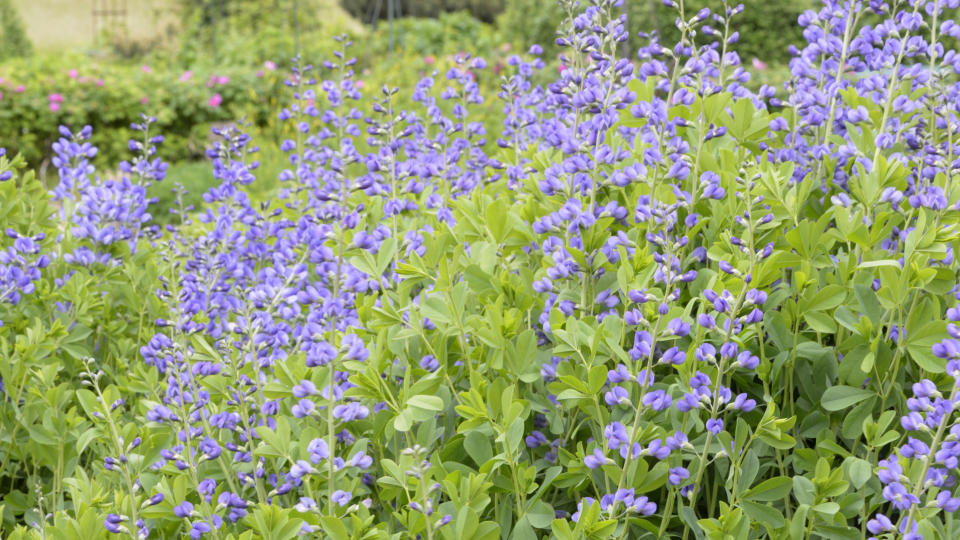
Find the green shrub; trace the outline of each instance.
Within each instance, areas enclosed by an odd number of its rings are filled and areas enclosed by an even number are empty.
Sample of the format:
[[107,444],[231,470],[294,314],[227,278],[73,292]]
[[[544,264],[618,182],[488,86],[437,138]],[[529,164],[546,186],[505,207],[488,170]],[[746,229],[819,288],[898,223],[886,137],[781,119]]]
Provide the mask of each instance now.
[[[740,40],[736,48],[744,62],[756,57],[766,62],[783,62],[789,59],[788,44],[802,41],[801,29],[797,23],[798,15],[813,6],[811,0],[744,0],[745,10],[734,18],[733,27],[740,32]],[[525,46],[537,43],[555,52],[554,42],[556,26],[555,22],[563,17],[561,8],[555,2],[542,0],[508,0],[505,9],[498,19],[498,24],[506,39],[517,45]],[[662,43],[675,43],[680,35],[674,24],[676,16],[673,9],[665,6],[659,0],[651,0],[647,2],[625,2],[623,9],[627,15],[631,38],[630,46],[633,51],[644,42],[637,34],[641,32],[658,32]],[[704,6],[717,13],[723,12],[723,0],[689,0],[684,2],[684,8],[689,17]],[[739,2],[729,2],[734,7]]]
[[49,155],[49,145],[59,137],[57,130],[60,124],[72,126],[94,125],[98,127],[94,139],[100,150],[95,165],[114,163],[128,154],[129,120],[144,112],[155,116],[167,139],[161,147],[161,156],[170,161],[202,156],[211,123],[234,121],[245,116],[257,126],[267,125],[277,104],[266,96],[274,96],[282,83],[282,75],[270,69],[222,68],[215,71],[185,71],[146,66],[122,66],[98,64],[79,56],[37,58],[29,63],[23,60],[11,61],[0,68],[0,105],[0,145],[14,154],[19,153],[33,166],[41,166],[44,156]]
[[[475,18],[491,24],[510,2],[509,0],[393,0],[393,4],[397,13],[403,16],[424,17],[436,17],[440,14],[461,11],[467,12]],[[369,23],[371,18],[388,19],[389,0],[340,0],[340,4],[354,17]],[[379,4],[379,12],[376,10]]]
[[8,58],[28,56],[32,51],[32,46],[27,36],[18,13],[10,0],[0,0],[0,61]]
[[[803,42],[802,29],[797,22],[798,16],[814,6],[812,0],[741,0],[736,2],[728,2],[731,7],[743,2],[745,9],[742,13],[734,17],[732,27],[739,32],[740,39],[736,47],[741,59],[748,63],[754,56],[765,62],[785,62],[789,60],[788,45]],[[675,43],[679,36],[679,32],[674,25],[675,16],[673,10],[656,1],[656,15],[642,14],[634,27],[644,31],[659,30],[663,43]],[[688,18],[703,7],[709,7],[713,13],[722,13],[724,4],[723,0],[697,0],[684,3]]]
[[333,0],[204,0],[200,2],[183,0],[181,9],[183,30],[176,59],[180,64],[193,66],[213,61],[214,65],[255,65],[267,60],[285,61],[299,54],[313,62],[327,57],[329,51],[320,44],[328,44],[333,36],[346,33],[356,39],[365,36],[366,28],[338,6]]
[[[396,20],[392,31],[393,35],[394,51],[421,56],[451,54],[465,52],[481,56],[491,56],[501,40],[496,28],[477,19],[466,12],[455,13],[443,13],[434,18],[422,18],[410,17]],[[358,53],[366,56],[359,59],[369,65],[383,60],[383,56],[391,52],[389,47],[391,30],[387,25],[381,25],[368,39],[357,45]]]

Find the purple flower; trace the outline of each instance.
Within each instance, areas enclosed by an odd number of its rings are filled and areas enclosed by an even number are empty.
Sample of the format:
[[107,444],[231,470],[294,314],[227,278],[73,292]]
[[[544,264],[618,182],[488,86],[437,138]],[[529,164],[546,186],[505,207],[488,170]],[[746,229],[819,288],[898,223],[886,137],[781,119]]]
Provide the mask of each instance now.
[[883,490],[883,495],[886,500],[893,504],[894,507],[902,511],[909,510],[912,505],[919,504],[919,498],[908,491],[903,485],[898,482],[894,482],[885,486]]
[[716,323],[715,319],[711,314],[702,313],[697,316],[697,321],[699,325],[706,329],[711,329],[715,327]]
[[938,507],[946,512],[955,512],[960,506],[960,499],[953,497],[949,491],[942,491],[937,495],[936,502]]
[[609,370],[607,379],[608,383],[613,384],[617,384],[628,381],[631,377],[627,369],[626,365],[620,363],[615,370]]
[[756,369],[759,364],[759,359],[756,355],[752,355],[750,351],[745,350],[739,353],[737,357],[737,361],[740,367],[751,370]]
[[673,365],[680,365],[684,363],[685,359],[685,352],[680,351],[678,347],[672,347],[664,352],[659,361],[661,363]]
[[671,454],[671,449],[663,443],[662,439],[653,439],[648,446],[645,452],[659,460],[666,459]]
[[181,518],[185,518],[190,517],[193,513],[193,504],[188,501],[184,501],[178,505],[174,506],[173,511],[176,516]]
[[655,390],[645,394],[642,401],[644,405],[656,411],[662,411],[668,409],[672,403],[671,397],[663,390]]
[[207,437],[198,445],[201,452],[206,459],[215,459],[220,456],[222,450],[219,444],[214,439]]
[[883,514],[877,513],[874,518],[868,521],[867,528],[872,534],[881,534],[885,532],[893,530],[894,526],[890,519]]
[[439,362],[433,355],[427,355],[420,359],[418,364],[420,368],[430,372],[436,371],[439,367]]
[[189,535],[192,540],[198,540],[204,536],[204,535],[212,530],[212,527],[206,522],[195,522],[191,524],[191,529]]
[[126,531],[126,528],[122,524],[127,518],[120,515],[111,513],[107,515],[106,519],[104,521],[104,526],[108,532],[118,534]]
[[367,455],[361,451],[357,451],[353,456],[350,461],[350,465],[361,469],[365,469],[370,467],[373,463],[373,458]]
[[311,464],[304,460],[298,460],[290,469],[289,476],[294,479],[298,480],[305,476],[314,472],[315,471]]
[[334,417],[344,422],[348,422],[359,419],[363,419],[369,416],[369,409],[365,406],[357,402],[350,402],[350,403],[338,405],[334,407],[333,412]]
[[337,504],[342,507],[347,505],[352,497],[352,495],[350,492],[341,490],[334,491],[332,496],[331,501]]
[[667,331],[674,335],[682,337],[688,335],[690,331],[690,324],[686,322],[679,318],[675,318],[670,321],[667,326]]
[[736,397],[730,406],[734,409],[743,411],[744,412],[749,412],[753,410],[756,406],[756,401],[752,399],[748,398],[747,393],[739,393]]
[[604,436],[607,441],[610,448],[612,449],[616,449],[630,441],[625,426],[618,422],[612,422],[605,427],[604,432]]
[[708,343],[703,343],[696,349],[695,354],[696,359],[701,362],[706,361],[714,361],[716,353],[716,348],[712,344]]
[[669,470],[668,480],[671,485],[678,486],[688,479],[690,475],[689,471],[685,468],[681,467],[674,467]]
[[295,397],[302,398],[312,395],[314,395],[317,393],[317,389],[313,382],[308,380],[303,380],[292,388],[292,392]]
[[548,440],[542,432],[538,430],[534,430],[525,438],[525,442],[528,448],[536,448],[542,445],[548,444]]
[[618,386],[613,386],[611,390],[605,393],[604,398],[605,402],[610,406],[615,406],[623,404],[629,404],[629,394],[627,390]]
[[605,456],[601,449],[595,448],[592,454],[587,455],[584,459],[584,464],[591,469],[596,469],[607,463],[613,462]]
[[308,444],[307,450],[310,456],[310,462],[314,464],[318,464],[322,461],[330,457],[329,447],[325,439],[315,438]]

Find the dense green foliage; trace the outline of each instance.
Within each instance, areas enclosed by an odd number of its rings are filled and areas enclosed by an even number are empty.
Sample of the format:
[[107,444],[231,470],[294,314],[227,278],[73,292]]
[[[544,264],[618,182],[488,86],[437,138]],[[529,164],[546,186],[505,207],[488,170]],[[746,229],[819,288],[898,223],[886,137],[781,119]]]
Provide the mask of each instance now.
[[10,58],[29,56],[32,51],[32,46],[27,36],[22,22],[11,0],[0,0],[0,61]]
[[62,124],[102,126],[93,139],[101,151],[94,163],[110,167],[128,152],[127,144],[130,119],[150,110],[157,118],[168,140],[161,153],[165,159],[180,160],[203,156],[211,125],[245,117],[257,126],[266,126],[273,117],[272,111],[277,107],[276,92],[282,85],[282,76],[270,68],[229,67],[203,72],[145,65],[121,66],[96,63],[81,57],[67,55],[7,63],[0,68],[0,90],[3,94],[0,104],[0,145],[12,153],[19,153],[34,167],[40,166],[48,155],[50,146],[58,136],[57,127]]
[[[394,10],[395,15],[418,17],[437,17],[442,14],[463,11],[484,22],[492,23],[495,19],[512,0],[392,0]],[[374,18],[385,20],[389,18],[388,8],[391,0],[338,0],[356,19],[369,23]]]
[[[744,0],[745,12],[733,22],[733,28],[741,33],[736,49],[745,61],[756,57],[767,63],[783,63],[789,59],[788,45],[802,41],[801,28],[797,23],[797,18],[803,11],[814,7],[814,0]],[[502,14],[498,20],[498,24],[506,39],[518,45],[538,43],[552,51],[557,50],[554,44],[556,29],[555,21],[564,16],[563,9],[555,3],[538,0],[508,0]],[[623,8],[631,35],[628,49],[633,50],[645,43],[638,33],[657,33],[665,45],[675,43],[679,38],[679,31],[675,24],[677,11],[658,0],[646,2],[626,2]],[[723,7],[723,0],[691,0],[683,2],[686,17],[690,17],[705,6],[715,12]]]
[[[176,59],[150,66],[100,65],[71,58],[5,63],[0,100],[0,281],[0,535],[9,540],[100,540],[122,538],[400,540],[757,540],[955,540],[960,520],[960,362],[960,27],[948,18],[960,1],[870,2],[871,14],[833,0],[797,20],[806,43],[790,70],[789,94],[750,85],[734,42],[760,48],[748,21],[723,1],[718,19],[679,5],[677,47],[647,43],[636,53],[619,0],[564,1],[557,41],[545,50],[500,42],[523,25],[492,27],[461,14],[405,21],[354,44],[338,36],[331,54],[273,69],[274,45],[227,54],[265,2],[233,2],[220,45],[236,67],[183,73]],[[254,34],[277,33],[281,49],[304,36],[274,18]],[[541,26],[533,3],[512,3],[505,13],[528,18],[531,34]],[[207,174],[195,162],[168,167],[163,158],[209,158]]]

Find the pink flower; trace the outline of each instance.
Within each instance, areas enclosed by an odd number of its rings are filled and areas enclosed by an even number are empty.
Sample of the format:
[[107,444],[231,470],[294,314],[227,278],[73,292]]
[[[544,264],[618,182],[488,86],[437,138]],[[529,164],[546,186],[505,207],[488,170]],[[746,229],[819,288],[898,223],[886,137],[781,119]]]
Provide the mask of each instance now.
[[186,82],[192,78],[193,74],[193,72],[189,70],[186,70],[188,71],[183,72],[179,78],[180,83],[181,82]]
[[264,66],[267,70],[271,70],[271,71],[276,69],[276,64],[272,61],[267,60],[269,61],[264,62]]
[[145,105],[146,104],[149,102],[149,98],[147,96],[143,96],[140,100],[140,103]]
[[359,89],[363,89],[365,86],[365,82],[362,80],[357,80],[355,84],[356,88]]
[[0,91],[0,101],[4,100],[3,99],[3,93],[4,92]]
[[101,87],[105,86],[104,85],[104,80],[102,79],[97,79],[96,84],[96,86]]
[[424,58],[424,62],[429,65],[430,65],[434,64],[436,60],[433,56],[429,55],[425,57]]
[[51,93],[53,94],[49,94],[48,99],[51,103],[61,103],[63,102],[63,98],[61,94],[57,93]]
[[215,108],[219,107],[222,102],[222,96],[218,93],[214,93],[210,98],[207,103],[209,107]]
[[53,112],[57,112],[60,108],[60,104],[56,102],[50,102],[49,105],[49,110]]
[[752,59],[752,67],[757,70],[761,71],[767,69],[767,64],[766,64],[754,56]]
[[15,87],[15,92],[19,93],[23,93],[25,90],[26,89],[24,85],[23,86],[22,84]]
[[218,76],[216,79],[216,83],[221,85],[225,85],[229,83],[229,79],[230,80],[228,76]]
[[78,70],[74,69],[70,69],[68,72],[68,76],[73,79],[76,79],[78,76]]
[[144,65],[142,66],[142,70],[144,73],[148,73],[152,71],[151,70],[150,66],[146,65]]
[[265,76],[265,72],[262,70],[258,70],[256,73],[256,77],[261,78],[262,78]]

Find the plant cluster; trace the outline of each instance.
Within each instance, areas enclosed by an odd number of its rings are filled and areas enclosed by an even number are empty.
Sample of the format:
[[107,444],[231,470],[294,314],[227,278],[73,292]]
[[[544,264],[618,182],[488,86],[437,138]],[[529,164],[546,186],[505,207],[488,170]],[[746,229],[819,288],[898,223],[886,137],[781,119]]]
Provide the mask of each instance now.
[[222,68],[205,72],[144,64],[133,66],[103,65],[78,57],[10,61],[0,71],[0,143],[12,154],[21,154],[32,167],[39,167],[49,155],[49,146],[59,138],[58,126],[63,125],[94,125],[98,128],[92,141],[100,150],[95,162],[104,167],[113,167],[127,152],[128,122],[144,111],[152,110],[168,140],[163,156],[170,160],[181,160],[194,156],[202,156],[211,124],[231,122],[244,116],[258,125],[266,125],[272,117],[271,96],[282,88],[282,76],[273,62],[267,62],[257,68]]
[[[960,27],[945,14],[958,0],[829,1],[799,17],[807,44],[796,47],[786,94],[764,86],[753,92],[736,50],[739,5],[692,12],[673,0],[680,41],[667,47],[653,37],[632,60],[621,55],[628,34],[620,0],[562,1],[561,67],[548,85],[536,83],[545,66],[540,45],[508,58],[496,97],[483,93],[484,59],[462,54],[448,70],[426,72],[413,87],[359,85],[348,39],[339,37],[332,57],[316,67],[297,61],[285,82],[293,98],[277,114],[290,135],[280,145],[288,157],[275,198],[256,204],[248,192],[258,173],[257,148],[242,126],[219,129],[208,154],[217,183],[196,210],[179,204],[173,225],[155,227],[145,189],[167,178],[155,119],[143,116],[116,175],[96,172],[92,128],[62,128],[53,149],[61,183],[47,195],[18,158],[0,155],[0,211],[7,223],[0,264],[0,471],[3,523],[8,538],[233,538],[433,539],[640,538],[955,538],[960,449],[960,298],[955,251],[960,245],[958,72]],[[477,111],[493,100],[501,110],[496,134]]]
[[9,58],[29,56],[32,52],[32,45],[26,34],[23,23],[11,0],[0,0],[0,60],[4,60]]

